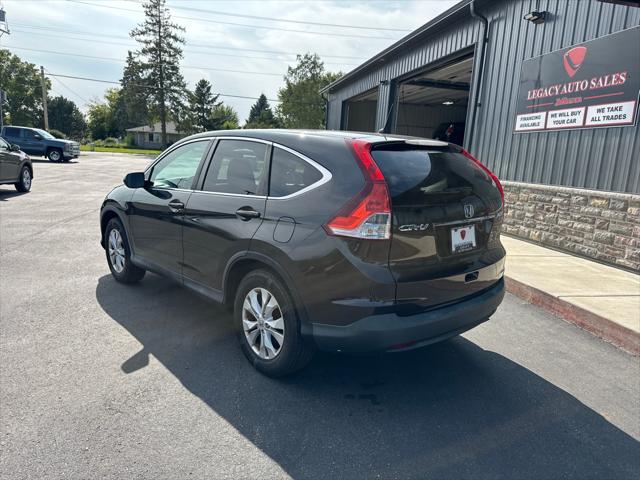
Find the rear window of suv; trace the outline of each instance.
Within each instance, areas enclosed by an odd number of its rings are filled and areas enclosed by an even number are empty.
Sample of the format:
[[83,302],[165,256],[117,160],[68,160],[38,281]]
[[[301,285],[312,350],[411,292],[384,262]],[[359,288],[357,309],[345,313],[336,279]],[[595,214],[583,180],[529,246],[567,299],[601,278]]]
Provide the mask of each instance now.
[[12,127],[5,127],[3,131],[3,135],[10,137],[19,137],[20,135],[20,129]]
[[492,202],[500,202],[500,194],[489,175],[473,161],[449,147],[440,148],[424,147],[402,144],[391,144],[375,148],[371,151],[372,156],[384,175],[394,204],[406,206],[444,203],[458,200],[473,194]]

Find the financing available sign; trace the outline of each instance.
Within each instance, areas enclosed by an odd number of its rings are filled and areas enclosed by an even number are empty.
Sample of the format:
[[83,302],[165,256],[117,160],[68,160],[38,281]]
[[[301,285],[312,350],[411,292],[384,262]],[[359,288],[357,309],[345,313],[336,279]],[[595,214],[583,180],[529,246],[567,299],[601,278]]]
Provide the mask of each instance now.
[[637,116],[640,87],[640,27],[636,27],[524,61],[522,65],[516,108],[515,132],[519,133],[539,131],[607,127],[619,127],[635,125]]

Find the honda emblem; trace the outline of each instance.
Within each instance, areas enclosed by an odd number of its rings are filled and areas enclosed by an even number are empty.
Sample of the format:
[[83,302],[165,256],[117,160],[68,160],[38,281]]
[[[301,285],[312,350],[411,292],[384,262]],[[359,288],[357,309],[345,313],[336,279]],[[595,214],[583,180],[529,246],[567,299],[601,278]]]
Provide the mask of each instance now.
[[474,215],[474,209],[473,205],[469,204],[465,204],[464,206],[464,210],[465,218],[472,218]]

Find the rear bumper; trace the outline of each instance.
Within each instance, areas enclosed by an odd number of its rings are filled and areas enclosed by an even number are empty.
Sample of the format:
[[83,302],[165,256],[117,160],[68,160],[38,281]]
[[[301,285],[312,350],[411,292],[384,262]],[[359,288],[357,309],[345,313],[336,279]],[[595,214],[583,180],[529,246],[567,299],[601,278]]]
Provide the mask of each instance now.
[[462,333],[488,320],[503,300],[505,292],[504,280],[500,279],[496,284],[483,292],[469,299],[431,310],[407,316],[401,316],[395,313],[387,313],[369,316],[345,326],[338,326],[322,324],[312,324],[312,332],[313,338],[319,348],[326,351],[359,352],[369,352],[406,349],[437,342]]

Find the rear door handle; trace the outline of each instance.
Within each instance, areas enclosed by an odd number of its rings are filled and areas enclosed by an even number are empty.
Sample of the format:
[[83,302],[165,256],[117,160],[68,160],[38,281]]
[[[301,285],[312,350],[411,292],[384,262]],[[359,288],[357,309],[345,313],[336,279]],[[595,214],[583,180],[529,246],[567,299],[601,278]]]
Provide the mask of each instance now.
[[168,203],[169,208],[172,212],[177,213],[183,212],[185,207],[184,203],[179,200],[175,199]]
[[247,221],[254,218],[258,218],[261,216],[260,212],[256,211],[251,207],[242,207],[236,211],[236,215],[238,216],[243,220]]

